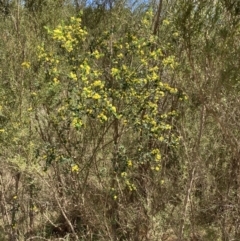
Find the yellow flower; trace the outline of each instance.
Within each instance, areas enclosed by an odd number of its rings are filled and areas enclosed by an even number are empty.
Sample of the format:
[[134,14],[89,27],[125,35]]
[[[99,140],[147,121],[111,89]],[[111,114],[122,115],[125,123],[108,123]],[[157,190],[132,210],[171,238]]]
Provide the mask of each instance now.
[[128,167],[131,167],[132,166],[132,162],[133,161],[129,160],[127,162]]
[[165,130],[170,130],[172,127],[168,124],[167,123],[164,127]]
[[95,87],[103,87],[103,85],[101,81],[99,80],[97,80],[93,82],[92,86]]
[[161,142],[164,141],[164,137],[162,136],[161,136],[157,139]]
[[62,35],[62,31],[60,28],[59,30],[60,26],[58,26],[59,28],[54,30],[53,31],[53,37],[56,38],[57,36],[61,36]]
[[76,117],[74,117],[71,124],[72,124],[73,127],[78,128],[82,127],[83,125],[82,120]]
[[147,65],[148,64],[146,60],[147,59],[142,59],[140,60],[143,65]]
[[38,212],[40,210],[34,205],[32,208],[32,209],[34,212]]
[[54,84],[58,84],[59,82],[60,81],[56,78],[53,79]]
[[112,112],[116,113],[116,107],[115,106],[111,106],[111,108]]
[[172,94],[175,94],[179,91],[175,88],[172,88],[168,91]]
[[99,59],[101,56],[98,50],[96,50],[93,52],[93,56],[94,55],[96,59]]
[[163,25],[167,26],[168,25],[170,24],[169,20],[165,20],[167,19],[163,20]]
[[79,172],[79,168],[77,164],[74,164],[73,166],[72,164],[71,171],[74,172],[78,173]]
[[158,76],[154,71],[152,75],[152,80],[157,80],[158,78]]
[[91,69],[89,65],[86,64],[85,66],[85,70],[87,75],[89,74]]
[[126,65],[122,65],[122,68],[125,72],[127,70],[127,66]]
[[24,68],[29,69],[30,67],[30,62],[24,62],[20,65]]
[[100,120],[105,121],[107,121],[108,117],[107,119],[107,116],[102,113],[101,113],[97,116]]
[[155,157],[157,161],[161,160],[161,155],[159,154],[158,153]]
[[122,177],[126,177],[127,175],[127,173],[126,172],[122,172],[121,175]]
[[121,53],[116,56],[119,58],[123,58],[123,54]]
[[111,74],[114,76],[116,76],[119,72],[120,71],[116,68],[112,68],[111,70]]
[[94,76],[97,77],[101,74],[96,70],[94,70],[93,73]]
[[91,97],[96,100],[97,100],[101,98],[101,96],[97,93],[96,93]]
[[183,99],[186,100],[188,100],[188,96],[186,95],[184,95]]
[[174,32],[173,35],[174,37],[178,37],[179,35],[179,33],[178,32]]
[[71,72],[69,75],[69,77],[75,81],[77,81],[77,75],[75,73]]

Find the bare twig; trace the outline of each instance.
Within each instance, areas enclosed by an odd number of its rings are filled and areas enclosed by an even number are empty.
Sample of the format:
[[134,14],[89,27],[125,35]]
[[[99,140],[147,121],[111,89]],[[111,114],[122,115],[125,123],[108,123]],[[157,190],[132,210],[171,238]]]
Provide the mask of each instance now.
[[76,232],[75,231],[73,226],[71,222],[67,216],[65,211],[61,204],[60,205],[60,201],[56,194],[55,193],[55,198],[57,202],[58,206],[60,209],[62,214],[66,221],[72,232],[75,237],[75,240],[78,241],[79,239],[79,238]]

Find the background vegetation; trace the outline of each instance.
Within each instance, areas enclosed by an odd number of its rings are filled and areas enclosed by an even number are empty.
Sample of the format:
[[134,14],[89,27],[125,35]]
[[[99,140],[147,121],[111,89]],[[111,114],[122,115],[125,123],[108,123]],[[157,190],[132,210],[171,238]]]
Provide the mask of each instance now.
[[96,1],[34,0],[1,0],[0,5],[0,159],[1,163],[0,180],[0,240],[107,240],[118,241],[130,240],[195,241],[208,240],[231,241],[240,239],[240,107],[240,76],[239,72],[240,56],[240,5],[238,1],[226,0],[204,1],[183,0],[173,1],[136,1],[110,0]]

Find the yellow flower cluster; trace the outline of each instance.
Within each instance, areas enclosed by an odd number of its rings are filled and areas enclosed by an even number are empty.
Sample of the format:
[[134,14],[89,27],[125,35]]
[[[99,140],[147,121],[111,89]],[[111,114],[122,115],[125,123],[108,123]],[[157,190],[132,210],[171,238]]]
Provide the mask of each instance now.
[[57,28],[52,31],[50,30],[47,31],[53,36],[51,37],[55,40],[56,40],[61,43],[61,46],[68,52],[72,52],[74,48],[79,42],[80,41],[85,41],[87,34],[87,32],[81,28],[81,19],[79,18],[72,17],[70,21],[70,25],[65,26],[62,24],[57,26]]
[[103,113],[101,113],[96,117],[99,117],[97,118],[101,120],[99,121],[103,121],[103,122],[108,120],[107,116]]
[[175,59],[175,56],[169,56],[165,58],[164,58],[162,62],[164,66],[170,66],[171,69],[173,69],[178,65]]
[[79,127],[80,129],[83,125],[83,123],[81,119],[76,117],[75,116],[72,120],[72,126],[78,129]]
[[72,72],[70,72],[69,77],[75,81],[77,81],[77,79],[78,79],[76,74]]

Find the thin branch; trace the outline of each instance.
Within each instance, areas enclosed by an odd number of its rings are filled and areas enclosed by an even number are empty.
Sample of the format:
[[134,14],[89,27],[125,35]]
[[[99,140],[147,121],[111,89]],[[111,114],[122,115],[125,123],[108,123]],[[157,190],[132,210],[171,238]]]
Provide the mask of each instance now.
[[64,208],[62,207],[58,198],[55,193],[55,198],[57,202],[58,206],[60,209],[62,214],[71,230],[71,231],[75,237],[75,240],[78,241],[79,239],[79,238],[76,232],[75,231],[73,226],[71,222],[67,216],[65,210],[64,212]]
[[160,24],[160,20],[162,9],[162,2],[164,1],[160,0],[159,3],[158,8],[155,19],[154,24],[153,31],[153,35],[157,35],[157,31]]

